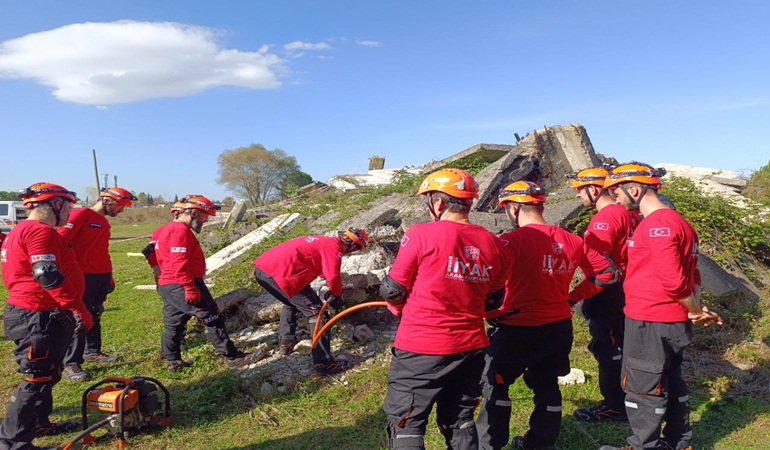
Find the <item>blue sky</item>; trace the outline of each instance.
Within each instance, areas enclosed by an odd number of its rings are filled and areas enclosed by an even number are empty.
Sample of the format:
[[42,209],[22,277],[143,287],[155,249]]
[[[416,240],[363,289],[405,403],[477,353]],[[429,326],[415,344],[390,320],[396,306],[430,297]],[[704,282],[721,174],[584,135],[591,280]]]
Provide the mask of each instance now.
[[770,2],[764,1],[493,1],[186,1],[182,2],[28,1],[4,0],[0,22],[0,190],[17,190],[37,181],[54,181],[80,193],[95,185],[91,149],[96,149],[100,172],[118,176],[121,187],[167,197],[197,192],[218,200],[230,194],[218,183],[217,157],[222,151],[256,143],[294,155],[303,170],[322,182],[336,174],[365,173],[370,155],[385,156],[387,168],[424,164],[480,143],[508,144],[540,127],[582,123],[597,151],[624,160],[695,165],[750,173],[770,161],[767,138],[770,120]]

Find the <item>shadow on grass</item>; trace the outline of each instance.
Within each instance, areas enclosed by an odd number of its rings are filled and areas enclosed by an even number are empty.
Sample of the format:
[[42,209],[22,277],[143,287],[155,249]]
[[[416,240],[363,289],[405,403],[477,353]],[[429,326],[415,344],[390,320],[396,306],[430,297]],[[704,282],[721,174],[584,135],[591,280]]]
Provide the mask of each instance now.
[[304,432],[295,435],[242,446],[231,447],[227,450],[290,450],[303,449],[328,450],[383,449],[387,448],[384,429],[386,421],[385,414],[381,412],[361,417],[354,426],[322,428]]

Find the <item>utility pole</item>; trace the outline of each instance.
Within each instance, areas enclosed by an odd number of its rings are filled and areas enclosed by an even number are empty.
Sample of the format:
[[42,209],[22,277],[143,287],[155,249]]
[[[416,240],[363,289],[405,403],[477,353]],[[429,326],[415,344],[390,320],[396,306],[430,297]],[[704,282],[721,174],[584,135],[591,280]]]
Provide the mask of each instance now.
[[92,149],[93,160],[95,177],[97,192],[101,192],[99,181],[96,153],[95,149]]
[[106,189],[108,186],[108,180],[109,174],[105,172],[103,175],[104,182],[103,184]]
[[114,175],[114,187],[118,188],[118,176],[116,175]]

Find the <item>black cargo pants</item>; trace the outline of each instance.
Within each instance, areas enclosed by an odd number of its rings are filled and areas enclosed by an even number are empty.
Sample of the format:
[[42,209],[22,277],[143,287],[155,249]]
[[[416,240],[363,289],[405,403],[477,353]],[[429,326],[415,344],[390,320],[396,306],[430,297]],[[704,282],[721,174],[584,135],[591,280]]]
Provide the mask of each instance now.
[[227,357],[236,357],[238,352],[225,329],[225,323],[211,294],[201,278],[195,278],[195,286],[200,292],[200,300],[196,305],[186,302],[184,287],[176,283],[168,285],[159,285],[157,289],[164,302],[162,311],[164,327],[161,338],[161,351],[167,362],[181,360],[181,344],[188,321],[195,316],[204,326],[204,335],[220,355]]
[[0,428],[0,448],[10,450],[30,448],[38,424],[47,424],[53,408],[52,388],[61,378],[62,362],[67,348],[71,341],[75,327],[75,320],[72,312],[59,310],[45,311],[32,311],[6,304],[3,316],[5,336],[16,344],[14,355],[19,366],[18,370],[22,375],[22,380],[11,397],[5,417]]
[[[329,315],[326,311],[321,318],[319,313],[323,303],[321,299],[309,285],[304,288],[297,294],[290,298],[276,283],[273,277],[256,267],[254,274],[256,280],[266,291],[283,304],[279,324],[279,344],[293,344],[297,342],[296,335],[298,314],[301,313],[308,318],[311,333],[316,326],[319,330],[329,321]],[[315,364],[333,361],[330,345],[330,329],[318,340],[317,345],[311,351],[312,359]],[[316,324],[320,319],[320,323]]]
[[534,393],[534,408],[529,421],[530,429],[525,435],[525,442],[528,447],[545,447],[554,445],[559,435],[562,412],[562,398],[558,383],[558,377],[568,374],[570,370],[569,356],[573,340],[573,331],[571,318],[553,323],[536,326],[516,326],[500,325],[489,328],[490,345],[487,350],[486,363],[483,376],[482,402],[477,424],[481,448],[487,450],[500,450],[507,444],[510,438],[509,430],[512,404],[509,395],[509,387],[522,375],[526,384]]
[[414,353],[393,348],[388,380],[388,389],[383,407],[388,419],[386,433],[389,449],[410,450],[420,450],[425,449],[423,439],[426,431],[428,419],[434,404],[436,405],[436,419],[448,449],[461,450],[478,450],[478,438],[473,419],[480,392],[479,382],[484,364],[484,349],[448,355],[427,355]]
[[656,448],[660,439],[662,421],[667,423],[662,430],[663,440],[672,448],[687,448],[693,435],[689,420],[689,391],[682,378],[681,367],[684,350],[692,341],[692,325],[689,321],[668,323],[638,321],[626,317],[622,378],[625,394],[625,405],[633,435],[628,438],[628,443],[636,449]]

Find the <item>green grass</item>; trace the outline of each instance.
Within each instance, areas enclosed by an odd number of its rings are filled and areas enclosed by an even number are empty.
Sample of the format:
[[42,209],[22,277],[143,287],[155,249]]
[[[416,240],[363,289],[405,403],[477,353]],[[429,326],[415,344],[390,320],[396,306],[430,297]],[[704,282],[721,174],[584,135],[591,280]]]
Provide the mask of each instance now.
[[[109,376],[149,376],[161,380],[170,390],[174,422],[172,426],[128,439],[129,448],[150,449],[219,449],[223,450],[258,449],[385,449],[384,431],[385,417],[381,409],[387,386],[387,367],[383,353],[361,366],[369,369],[347,375],[347,387],[331,381],[303,381],[292,391],[261,399],[259,391],[263,378],[242,379],[228,370],[197,328],[192,327],[187,339],[184,356],[196,358],[194,366],[174,375],[168,374],[158,349],[162,327],[160,298],[154,291],[133,290],[136,284],[152,284],[151,271],[142,257],[128,257],[127,252],[137,252],[147,243],[144,237],[169,217],[162,214],[155,223],[142,224],[114,222],[111,250],[117,288],[109,297],[102,321],[105,352],[122,355],[122,362],[106,366],[86,365],[95,382]],[[697,449],[770,449],[770,404],[767,393],[768,357],[742,341],[719,339],[726,331],[698,330],[699,339],[714,344],[710,354],[694,348],[687,366],[692,369],[692,418]],[[590,425],[572,421],[571,414],[574,409],[591,405],[599,400],[596,363],[586,349],[588,333],[582,318],[575,318],[575,343],[572,354],[573,366],[585,370],[588,381],[584,385],[563,387],[564,415],[558,449],[593,450],[601,444],[622,444],[630,431],[627,425],[613,424]],[[256,289],[251,280],[251,260],[277,241],[270,241],[254,249],[215,277],[217,296],[240,286]],[[81,394],[88,384],[63,381],[54,388],[55,406],[53,420],[79,417]],[[0,410],[4,411],[9,397],[19,380],[12,354],[13,344],[3,340],[0,344]],[[511,435],[525,433],[532,406],[532,394],[519,379],[511,388],[514,410],[511,422]],[[743,377],[712,370],[701,370],[704,356],[731,368],[725,360],[728,353],[757,364]],[[770,342],[770,323],[762,317],[743,326],[758,346]],[[446,448],[434,420],[430,422],[426,442],[429,449]],[[275,418],[277,426],[260,424],[260,410]],[[63,443],[58,437],[35,440],[39,446]],[[95,449],[115,448],[115,442],[107,441],[88,447]],[[763,299],[755,311],[768,310],[767,300]],[[281,239],[306,232],[299,228]],[[0,301],[7,299],[7,292],[0,287]],[[730,299],[720,299],[719,305],[730,305]]]

